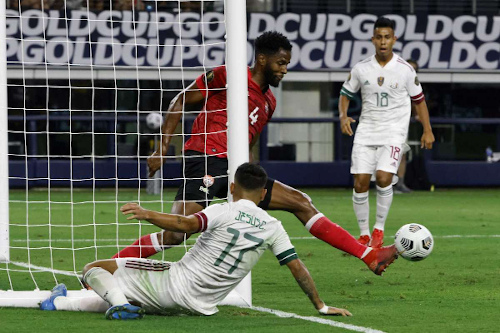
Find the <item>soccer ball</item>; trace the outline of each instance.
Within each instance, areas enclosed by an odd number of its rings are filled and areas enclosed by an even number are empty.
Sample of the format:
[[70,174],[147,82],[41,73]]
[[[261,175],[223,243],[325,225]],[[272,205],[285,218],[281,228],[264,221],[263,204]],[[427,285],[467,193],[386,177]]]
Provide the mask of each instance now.
[[403,225],[398,231],[395,236],[395,246],[400,255],[404,258],[411,261],[419,261],[425,259],[432,251],[434,244],[433,237],[429,230],[422,225],[414,223]]
[[158,112],[152,112],[148,114],[146,120],[147,125],[150,129],[155,130],[159,129],[162,125],[163,121],[163,119],[162,115]]

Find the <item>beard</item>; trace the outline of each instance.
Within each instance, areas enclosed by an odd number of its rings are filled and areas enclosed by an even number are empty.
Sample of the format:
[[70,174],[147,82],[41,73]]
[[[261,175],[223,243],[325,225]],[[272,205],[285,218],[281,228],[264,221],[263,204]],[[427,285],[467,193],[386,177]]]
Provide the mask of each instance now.
[[268,65],[267,64],[264,70],[264,76],[266,83],[274,87],[278,87],[280,82],[280,80],[274,73]]

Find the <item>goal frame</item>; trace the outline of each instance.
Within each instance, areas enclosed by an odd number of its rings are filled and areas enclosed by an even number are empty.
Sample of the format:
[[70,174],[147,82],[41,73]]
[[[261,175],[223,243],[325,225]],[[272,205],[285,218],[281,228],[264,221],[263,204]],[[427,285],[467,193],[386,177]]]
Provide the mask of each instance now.
[[[234,174],[238,166],[249,161],[249,153],[248,136],[240,133],[248,133],[248,83],[246,79],[241,79],[247,77],[247,63],[246,0],[225,0],[224,10],[226,21],[226,54],[227,84],[228,144],[229,184],[234,180]],[[8,134],[7,69],[6,46],[6,0],[0,0],[0,108],[3,113],[2,122],[0,119],[0,165],[4,166],[0,170],[0,210],[2,214],[0,221],[0,262],[9,263],[9,187]],[[50,295],[50,291],[43,290],[25,291],[0,291],[0,306],[37,308],[40,302]],[[222,305],[252,306],[251,273],[249,273],[233,291],[223,300]],[[83,290],[69,290],[67,296],[78,298],[94,295],[93,291]],[[229,192],[227,200],[231,200]]]
[[7,90],[7,69],[6,46],[6,0],[0,0],[0,111],[2,115],[0,121],[0,165],[3,167],[0,167],[0,211],[3,215],[0,219],[0,262],[7,262],[10,260],[9,245],[9,173],[8,150],[8,113]]

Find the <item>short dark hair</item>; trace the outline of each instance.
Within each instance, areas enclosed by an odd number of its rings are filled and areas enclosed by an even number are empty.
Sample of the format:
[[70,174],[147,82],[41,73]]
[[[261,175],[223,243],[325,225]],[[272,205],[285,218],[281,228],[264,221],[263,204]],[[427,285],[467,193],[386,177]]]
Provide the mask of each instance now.
[[259,54],[270,55],[276,54],[281,48],[287,51],[291,51],[292,47],[290,42],[287,37],[280,33],[276,31],[267,31],[260,35],[254,42],[255,52],[255,57]]
[[374,26],[374,30],[378,28],[390,28],[393,30],[395,30],[395,21],[385,17],[379,17],[375,23]]
[[242,187],[247,190],[255,190],[264,188],[266,184],[267,180],[267,174],[264,169],[260,166],[256,164],[250,163],[245,163],[239,166],[235,174],[235,182],[237,183]]
[[413,67],[415,67],[415,71],[418,72],[419,70],[419,66],[416,60],[415,60],[411,58],[410,58],[406,60],[410,65],[412,64],[416,65]]

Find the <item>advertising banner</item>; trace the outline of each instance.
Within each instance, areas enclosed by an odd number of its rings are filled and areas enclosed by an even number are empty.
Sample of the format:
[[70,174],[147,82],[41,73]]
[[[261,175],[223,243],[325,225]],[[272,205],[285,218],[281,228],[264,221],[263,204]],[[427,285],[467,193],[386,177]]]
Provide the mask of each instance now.
[[[18,11],[7,10],[7,56],[9,65],[20,65],[21,59],[25,66],[46,64],[53,65],[111,66],[200,67],[213,67],[224,63],[225,51],[225,26],[223,13],[187,13],[111,11],[94,12],[82,11],[54,11],[25,10],[20,19]],[[500,16],[477,16],[465,15],[453,17],[441,15],[386,15],[397,23],[395,33],[398,38],[394,50],[404,58],[413,58],[424,68],[436,70],[500,70]],[[251,13],[248,17],[248,49],[247,60],[250,65],[253,57],[253,40],[266,30],[278,30],[289,38],[293,46],[290,70],[337,70],[348,69],[374,52],[371,37],[376,16],[369,14],[347,15],[343,14]]]

